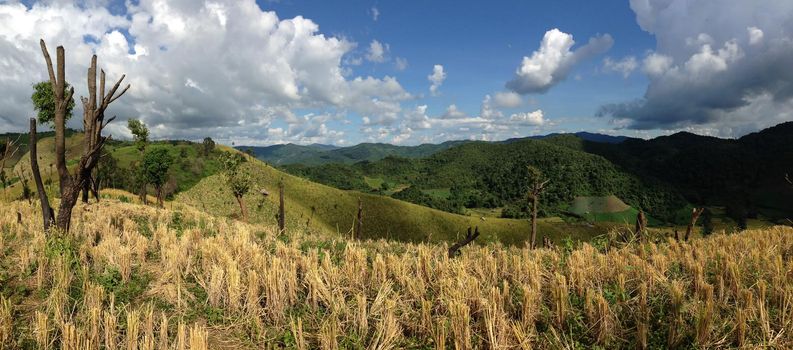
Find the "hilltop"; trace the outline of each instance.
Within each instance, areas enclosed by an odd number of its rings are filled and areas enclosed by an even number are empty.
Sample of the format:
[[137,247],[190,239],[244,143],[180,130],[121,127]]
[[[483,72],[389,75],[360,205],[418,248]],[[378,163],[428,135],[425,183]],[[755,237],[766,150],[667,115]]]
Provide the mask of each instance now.
[[[251,222],[269,224],[276,223],[278,183],[283,182],[285,190],[287,227],[317,229],[349,236],[357,212],[358,200],[362,200],[363,212],[363,238],[372,239],[384,238],[410,242],[431,242],[454,241],[469,227],[478,226],[482,234],[481,240],[487,242],[501,242],[505,244],[521,244],[528,238],[529,224],[527,220],[492,218],[454,214],[375,194],[340,189],[312,182],[306,179],[284,173],[251,157],[243,166],[251,174],[254,182],[253,189],[244,198],[251,208]],[[225,185],[220,175],[214,175],[201,180],[196,186],[176,196],[176,202],[188,204],[219,216],[228,217],[237,215],[239,210],[231,193]],[[606,233],[612,225],[604,224],[568,223],[550,218],[539,221],[540,235],[549,237],[553,241],[560,242],[565,239],[586,240]],[[260,190],[265,190],[271,195],[263,196]]]

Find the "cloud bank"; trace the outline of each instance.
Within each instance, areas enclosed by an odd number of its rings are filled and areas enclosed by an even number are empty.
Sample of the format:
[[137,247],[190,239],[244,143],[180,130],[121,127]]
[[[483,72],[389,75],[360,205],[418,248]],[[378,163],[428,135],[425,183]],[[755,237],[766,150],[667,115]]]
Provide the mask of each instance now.
[[[323,34],[312,20],[301,17],[282,19],[273,12],[264,11],[252,0],[211,2],[144,0],[137,2],[126,2],[125,15],[113,15],[105,7],[61,2],[27,5],[14,2],[0,4],[0,69],[3,75],[0,94],[0,130],[24,130],[27,118],[33,113],[30,97],[33,83],[46,79],[46,69],[37,43],[41,37],[52,47],[64,45],[67,56],[67,78],[76,88],[75,97],[86,95],[84,77],[91,55],[95,52],[99,57],[99,63],[112,81],[125,72],[132,89],[114,104],[109,113],[118,114],[120,122],[111,124],[108,131],[117,137],[126,134],[123,119],[135,117],[145,120],[156,137],[198,139],[208,134],[219,139],[266,139],[272,142],[299,140],[306,142],[340,140],[340,134],[329,130],[327,123],[335,119],[318,115],[346,115],[350,113],[387,123],[401,111],[400,103],[411,98],[395,77],[350,76],[342,61],[356,46],[354,42]],[[387,47],[374,40],[370,47],[371,60],[385,59]],[[325,112],[297,117],[293,110],[323,110]],[[79,118],[75,118],[70,125],[79,128]],[[276,127],[271,124],[277,120],[287,124]],[[79,102],[75,115],[82,114]]]
[[793,93],[793,39],[793,2],[784,0],[735,1],[725,0],[699,1],[693,0],[631,0],[630,4],[642,29],[654,35],[658,44],[655,51],[647,55],[642,62],[642,70],[651,80],[643,99],[605,105],[600,108],[598,115],[612,118],[615,124],[634,129],[675,129],[690,128],[713,129],[723,136],[737,136],[790,119]]

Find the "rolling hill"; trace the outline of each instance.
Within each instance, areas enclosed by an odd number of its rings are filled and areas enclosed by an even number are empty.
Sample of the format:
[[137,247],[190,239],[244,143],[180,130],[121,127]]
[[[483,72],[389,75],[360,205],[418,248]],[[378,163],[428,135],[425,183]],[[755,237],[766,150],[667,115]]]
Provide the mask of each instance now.
[[[503,208],[502,217],[525,217],[526,165],[538,166],[551,182],[543,198],[542,212],[547,216],[558,215],[566,210],[576,196],[602,196],[615,195],[635,208],[642,208],[657,217],[670,221],[678,209],[685,207],[685,201],[670,188],[657,181],[647,181],[623,170],[600,156],[559,144],[560,137],[544,139],[527,139],[501,143],[471,142],[436,153],[426,158],[418,159],[387,157],[379,161],[351,164],[329,164],[318,166],[291,165],[282,167],[288,172],[339,188],[382,192],[390,187],[400,186],[404,189],[391,194],[396,198],[452,212],[464,212],[463,208]],[[387,184],[384,188],[373,188],[367,179],[378,179]]]
[[[272,194],[277,193],[277,183],[283,179],[287,198],[287,227],[295,229],[307,228],[344,234],[350,230],[357,208],[358,198],[362,200],[364,208],[364,238],[385,238],[414,242],[436,242],[454,240],[470,226],[478,226],[482,233],[481,242],[501,242],[507,244],[522,244],[530,230],[527,220],[491,218],[482,219],[478,216],[457,215],[375,194],[341,190],[287,174],[250,156],[245,164],[254,179],[255,187],[246,197],[253,222],[274,224],[278,196],[263,197],[257,189],[266,189]],[[157,141],[149,145],[148,149],[165,148],[176,160],[169,170],[171,187],[175,202],[187,204],[215,215],[235,218],[239,209],[218,172],[220,166],[216,158],[217,152],[234,150],[220,144],[212,155],[205,157],[199,151],[201,145],[185,141]],[[137,192],[132,179],[132,165],[140,159],[139,151],[130,142],[115,142],[107,147],[104,165],[113,164],[101,177],[105,186]],[[607,224],[566,223],[558,219],[551,218],[540,220],[540,236],[547,235],[557,243],[566,238],[585,240],[606,233],[611,226]],[[51,197],[55,197],[57,190],[56,174],[47,170],[51,158],[54,138],[46,137],[39,140],[42,174]],[[67,138],[69,163],[75,163],[80,154],[82,134],[76,133]],[[5,192],[4,199],[19,199],[22,194],[22,185],[17,181]],[[102,194],[128,201],[135,201],[134,195],[116,195],[116,191],[108,190]],[[29,161],[20,161],[14,166],[29,173]],[[26,160],[30,155],[25,154],[19,159]]]
[[[413,242],[435,242],[455,240],[469,227],[477,225],[482,233],[481,241],[486,242],[501,242],[505,244],[520,244],[525,241],[529,228],[528,220],[492,218],[483,219],[477,216],[458,215],[398,200],[381,195],[342,190],[310,181],[306,179],[284,173],[251,157],[244,165],[252,176],[255,184],[253,190],[244,197],[250,209],[252,222],[274,224],[276,220],[278,182],[283,181],[285,189],[287,228],[310,228],[348,235],[357,212],[357,200],[361,199],[363,207],[364,238],[374,239],[385,238]],[[226,187],[220,175],[213,175],[202,180],[194,187],[177,195],[175,200],[219,216],[235,217],[239,210],[230,191]],[[542,219],[539,224],[539,234],[558,242],[566,238],[585,240],[607,232],[611,224],[567,223],[558,219]],[[272,195],[266,196],[260,194],[261,188],[266,190]]]

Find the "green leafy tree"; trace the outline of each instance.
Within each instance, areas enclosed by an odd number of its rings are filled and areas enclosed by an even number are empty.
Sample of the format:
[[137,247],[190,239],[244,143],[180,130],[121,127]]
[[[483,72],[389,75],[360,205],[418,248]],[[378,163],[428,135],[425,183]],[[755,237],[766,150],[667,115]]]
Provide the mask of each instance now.
[[102,161],[98,163],[96,170],[96,178],[95,183],[97,187],[106,188],[123,188],[123,181],[126,176],[126,171],[123,171],[118,165],[118,161],[110,153],[105,150],[103,150],[101,155]]
[[249,173],[245,171],[241,166],[246,160],[241,154],[235,153],[224,153],[221,158],[221,162],[223,166],[223,173],[229,188],[232,192],[240,207],[242,219],[247,222],[248,220],[248,211],[244,201],[243,197],[250,189],[252,184],[252,180]]
[[127,125],[128,128],[132,134],[134,142],[136,147],[140,152],[144,152],[147,144],[149,140],[149,131],[147,127],[144,123],[137,119],[129,119]]
[[158,202],[160,207],[164,207],[162,189],[168,178],[168,171],[173,161],[173,157],[169,154],[167,149],[161,148],[156,148],[147,152],[144,156],[141,166],[141,170],[144,175],[146,182],[155,186]]
[[216,145],[215,142],[209,137],[207,137],[203,139],[203,144],[202,142],[203,148],[203,152],[204,156],[209,156],[213,150],[214,150]]
[[[55,106],[55,99],[50,81],[42,81],[33,86],[34,91],[31,97],[34,107],[38,114],[37,117],[39,125],[48,125],[54,128]],[[73,98],[68,101],[65,118],[68,121],[72,116],[72,112],[75,105],[74,99]],[[65,82],[65,90],[68,91],[71,85]]]
[[[128,128],[132,134],[135,145],[142,156],[149,141],[149,132],[147,127],[144,123],[137,119],[129,119],[127,123]],[[133,182],[136,185],[139,192],[139,196],[142,203],[147,204],[147,186],[148,184],[146,179],[145,168],[133,164],[133,167],[138,171],[133,171],[135,178]]]

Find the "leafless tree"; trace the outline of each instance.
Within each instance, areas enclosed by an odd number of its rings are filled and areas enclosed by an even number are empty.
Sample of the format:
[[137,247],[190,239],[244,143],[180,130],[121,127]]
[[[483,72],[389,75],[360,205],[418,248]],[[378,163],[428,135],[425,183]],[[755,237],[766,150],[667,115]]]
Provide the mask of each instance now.
[[693,208],[690,223],[688,224],[684,238],[685,241],[688,241],[690,236],[697,221],[701,214],[704,212],[705,208]]
[[636,234],[638,240],[641,241],[647,226],[647,219],[643,211],[643,210],[640,209],[638,213],[636,222],[635,231],[635,236]]
[[353,239],[354,239],[358,238],[359,240],[362,236],[362,228],[363,224],[362,220],[363,216],[363,207],[362,202],[360,198],[358,198],[358,208],[357,215],[354,227],[353,235]]
[[531,239],[530,243],[532,249],[536,248],[537,224],[538,209],[539,203],[539,198],[545,189],[550,180],[544,180],[542,174],[539,169],[529,166],[528,168],[528,176],[529,188],[527,196],[531,202]]
[[93,55],[87,74],[87,85],[89,97],[81,97],[84,109],[83,125],[84,129],[83,153],[74,170],[71,174],[66,163],[65,128],[65,120],[67,104],[71,99],[74,92],[73,87],[66,91],[65,86],[65,55],[63,46],[56,47],[56,66],[54,67],[51,58],[44,41],[40,40],[40,45],[47,67],[50,81],[55,99],[55,116],[54,120],[55,138],[55,159],[59,178],[61,199],[55,220],[55,224],[60,230],[68,231],[71,223],[71,213],[81,191],[88,189],[92,172],[98,161],[103,147],[109,138],[101,136],[102,131],[115,117],[105,120],[105,112],[109,105],[123,95],[129,89],[129,85],[119,92],[119,88],[125,76],[123,75],[107,92],[105,88],[105,71],[100,70],[99,86],[97,90],[97,56]]
[[285,210],[284,189],[284,185],[283,180],[279,184],[279,203],[278,224],[280,233],[285,233]]

